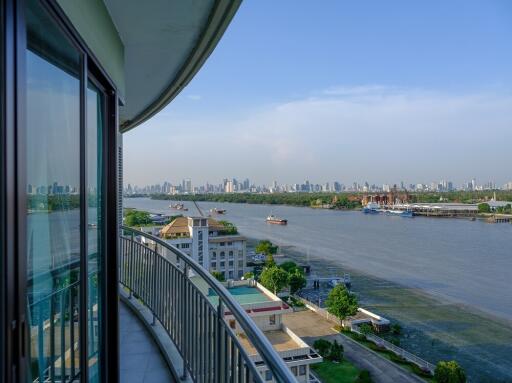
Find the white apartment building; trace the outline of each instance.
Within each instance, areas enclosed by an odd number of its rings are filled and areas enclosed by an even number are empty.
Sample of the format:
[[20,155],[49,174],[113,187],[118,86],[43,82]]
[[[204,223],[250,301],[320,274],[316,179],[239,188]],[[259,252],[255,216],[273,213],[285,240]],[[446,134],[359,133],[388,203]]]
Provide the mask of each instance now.
[[160,230],[159,234],[162,239],[190,256],[206,269],[211,272],[217,271],[223,274],[226,279],[239,279],[244,275],[246,264],[246,240],[243,236],[236,234],[226,234],[226,228],[220,223],[212,218],[198,217],[178,217]]

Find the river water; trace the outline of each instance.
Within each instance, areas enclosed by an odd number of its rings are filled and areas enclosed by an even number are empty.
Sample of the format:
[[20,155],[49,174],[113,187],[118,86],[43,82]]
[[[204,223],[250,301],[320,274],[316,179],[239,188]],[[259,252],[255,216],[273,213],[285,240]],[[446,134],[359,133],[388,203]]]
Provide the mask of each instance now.
[[[216,207],[226,209],[227,213],[223,218],[236,224],[241,234],[251,238],[269,239],[279,245],[291,246],[311,257],[331,260],[342,266],[409,287],[418,288],[430,294],[485,311],[507,320],[512,320],[512,224],[489,224],[484,222],[458,219],[441,219],[418,217],[406,218],[383,215],[366,215],[358,211],[332,211],[298,207],[199,202],[199,206],[206,215],[210,208]],[[161,201],[144,198],[131,198],[124,201],[125,206],[159,213],[176,214],[176,211],[168,208],[170,201]],[[287,226],[266,224],[265,217],[271,213],[289,220]],[[192,203],[185,203],[190,215],[199,214]]]

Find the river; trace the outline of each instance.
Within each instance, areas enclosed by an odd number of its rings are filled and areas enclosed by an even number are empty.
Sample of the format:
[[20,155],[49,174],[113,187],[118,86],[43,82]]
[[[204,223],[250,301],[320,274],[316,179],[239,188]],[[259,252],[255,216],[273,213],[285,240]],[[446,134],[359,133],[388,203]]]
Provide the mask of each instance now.
[[[411,219],[384,215],[366,215],[358,211],[333,211],[298,207],[199,202],[199,206],[205,214],[213,207],[227,209],[227,214],[222,218],[233,222],[239,229],[240,233],[248,237],[269,239],[279,245],[292,246],[314,258],[328,259],[348,268],[360,271],[383,279],[423,290],[428,293],[482,310],[512,321],[512,224],[491,224],[480,221],[416,217]],[[124,200],[125,207],[132,207],[153,212],[177,214],[168,208],[170,202],[140,198]],[[288,219],[288,226],[268,225],[264,218],[271,212],[276,215]],[[190,215],[199,214],[192,203],[185,203]]]

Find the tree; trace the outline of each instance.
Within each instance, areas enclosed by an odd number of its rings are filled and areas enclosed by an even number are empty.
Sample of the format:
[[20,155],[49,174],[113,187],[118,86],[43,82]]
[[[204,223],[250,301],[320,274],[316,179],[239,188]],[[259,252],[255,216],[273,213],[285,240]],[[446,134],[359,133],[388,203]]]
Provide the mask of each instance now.
[[280,292],[283,288],[287,286],[288,282],[288,275],[285,271],[280,268],[276,266],[272,266],[264,269],[260,277],[260,283],[267,288],[276,294]]
[[489,213],[491,212],[490,205],[486,203],[480,203],[482,204],[478,204],[478,209],[479,213]]
[[294,294],[299,290],[305,287],[306,285],[306,279],[303,275],[299,270],[300,269],[296,269],[290,273],[288,273],[288,284],[290,288],[290,294]]
[[330,351],[328,357],[329,360],[336,362],[341,362],[343,359],[343,350],[344,352],[343,345],[339,344],[335,339],[334,342],[331,346]]
[[243,279],[245,280],[249,279],[253,279],[254,277],[254,273],[252,272],[247,272],[243,275]]
[[125,219],[125,224],[128,226],[140,226],[150,224],[152,223],[149,212],[133,210],[129,210],[126,212]]
[[326,301],[326,305],[329,313],[334,315],[342,320],[348,316],[353,315],[357,312],[358,304],[356,296],[348,291],[346,287],[342,283],[333,288],[330,292]]
[[325,339],[317,339],[313,344],[313,348],[323,357],[327,357],[329,354],[331,347],[331,342]]
[[236,226],[232,223],[224,220],[219,221],[219,222],[224,228],[222,231],[223,234],[228,235],[234,235],[238,234],[238,230]]
[[299,270],[296,263],[292,261],[286,261],[279,265],[279,267],[280,267],[287,272],[290,273],[294,272],[295,270]]
[[434,378],[437,383],[462,383],[466,382],[466,376],[464,371],[460,365],[455,361],[440,361],[437,365],[434,374]]
[[216,271],[212,271],[211,273],[213,277],[217,279],[220,282],[224,282],[225,280],[224,274],[222,272]]
[[265,262],[265,266],[267,267],[271,267],[276,266],[276,263],[272,254],[267,254],[266,257]]
[[365,335],[373,334],[374,332],[373,326],[371,324],[367,323],[362,323],[359,327],[360,332]]
[[261,240],[257,245],[255,249],[256,253],[261,253],[267,255],[273,255],[277,253],[278,248],[279,247],[274,245],[268,240]]

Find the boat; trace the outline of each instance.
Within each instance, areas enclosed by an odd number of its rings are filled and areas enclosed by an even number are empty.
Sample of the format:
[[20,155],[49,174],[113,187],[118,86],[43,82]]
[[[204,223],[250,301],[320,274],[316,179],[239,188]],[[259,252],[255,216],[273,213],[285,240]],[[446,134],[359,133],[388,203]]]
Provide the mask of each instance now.
[[215,214],[225,214],[226,212],[226,210],[224,209],[212,208],[211,210],[210,208],[210,213]]
[[273,215],[269,215],[266,219],[266,222],[272,224],[286,225],[288,221],[285,219],[280,218]]
[[188,211],[188,208],[185,208],[183,204],[181,203],[175,203],[177,204],[172,204],[168,206],[172,209],[184,211]]
[[402,217],[413,217],[413,212],[409,210],[395,210],[391,209],[389,210],[385,210],[385,213],[388,215],[394,215]]
[[380,213],[380,205],[374,202],[370,202],[363,208],[363,212],[366,214],[376,214]]

